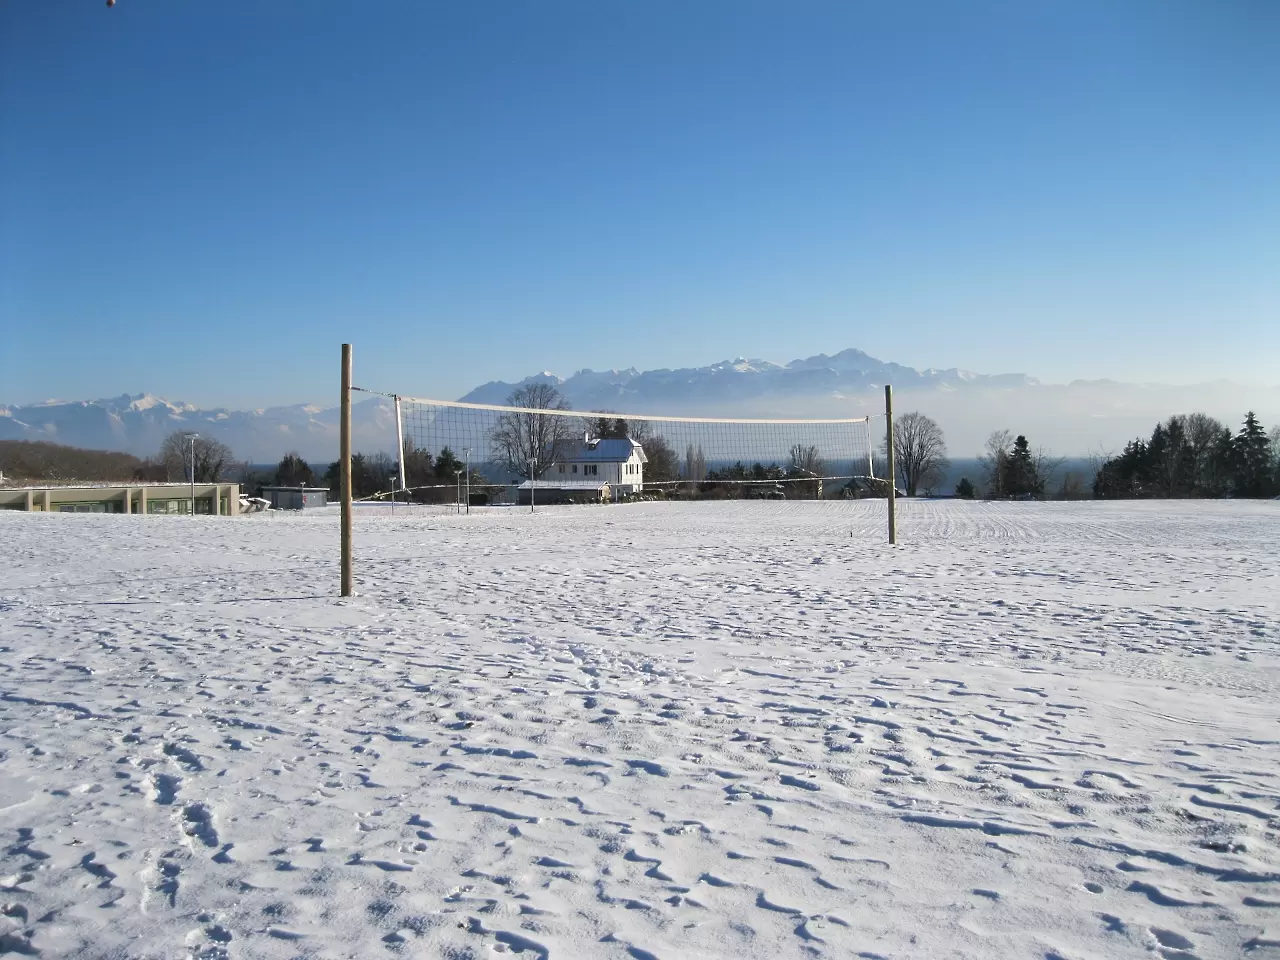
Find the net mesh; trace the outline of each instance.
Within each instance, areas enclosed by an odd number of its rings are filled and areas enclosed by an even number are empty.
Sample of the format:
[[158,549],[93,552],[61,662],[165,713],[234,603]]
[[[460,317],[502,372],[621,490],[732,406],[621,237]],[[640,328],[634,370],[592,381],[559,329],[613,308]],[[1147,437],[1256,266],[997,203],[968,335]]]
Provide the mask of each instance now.
[[400,465],[405,498],[420,503],[584,502],[666,498],[827,498],[862,495],[875,488],[870,417],[835,419],[735,419],[659,416],[537,407],[507,407],[396,396],[403,449]]

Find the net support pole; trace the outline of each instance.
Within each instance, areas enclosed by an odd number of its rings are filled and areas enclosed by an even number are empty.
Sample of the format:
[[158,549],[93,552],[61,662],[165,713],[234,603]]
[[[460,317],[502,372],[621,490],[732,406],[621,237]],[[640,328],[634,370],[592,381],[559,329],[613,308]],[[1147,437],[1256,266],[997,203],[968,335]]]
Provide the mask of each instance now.
[[352,374],[352,344],[342,344],[341,352],[342,360],[340,414],[340,474],[341,496],[341,581],[340,596],[347,597],[353,596],[352,531],[352,516],[353,502],[351,460],[351,396]]
[[892,386],[886,383],[885,390],[886,435],[888,486],[887,506],[888,522],[888,541],[891,545],[896,544],[896,478],[893,427]]
[[397,394],[394,398],[394,411],[396,422],[398,472],[399,487],[402,492],[407,489],[405,465],[405,457],[406,453],[404,443],[401,410],[401,397]]

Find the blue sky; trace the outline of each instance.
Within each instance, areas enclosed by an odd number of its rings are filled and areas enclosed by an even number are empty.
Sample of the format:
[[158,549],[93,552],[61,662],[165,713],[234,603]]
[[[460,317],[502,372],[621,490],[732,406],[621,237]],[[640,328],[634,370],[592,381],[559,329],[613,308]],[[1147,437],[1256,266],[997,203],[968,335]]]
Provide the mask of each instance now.
[[149,391],[204,404],[256,405],[336,398],[338,343],[355,341],[358,384],[422,395],[457,396],[477,383],[551,369],[690,366],[744,354],[780,361],[854,346],[902,364],[1026,372],[1045,380],[1280,381],[1280,4],[1268,0],[1075,0],[1071,2],[603,2],[485,3],[118,0],[0,1],[0,403]]

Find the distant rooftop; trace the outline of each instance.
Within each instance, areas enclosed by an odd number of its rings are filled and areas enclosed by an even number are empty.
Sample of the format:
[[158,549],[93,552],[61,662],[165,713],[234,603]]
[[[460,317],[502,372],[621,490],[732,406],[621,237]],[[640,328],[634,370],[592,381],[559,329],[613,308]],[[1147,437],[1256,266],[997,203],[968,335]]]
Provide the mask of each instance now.
[[570,480],[558,481],[542,480],[532,481],[526,480],[519,485],[519,489],[579,490],[596,491],[607,485],[607,481],[581,480]]
[[[31,485],[13,486],[6,485],[0,488],[6,491],[84,489],[156,488],[158,487],[190,489],[191,481],[168,482],[130,481],[81,483],[70,482],[64,483],[54,481]],[[239,481],[229,481],[221,480],[215,482],[220,485],[239,485]],[[214,485],[215,481],[196,481],[197,487]]]
[[634,453],[638,453],[641,462],[648,462],[641,444],[630,438],[592,440],[589,444],[579,439],[572,445],[564,456],[557,458],[556,462],[626,462]]

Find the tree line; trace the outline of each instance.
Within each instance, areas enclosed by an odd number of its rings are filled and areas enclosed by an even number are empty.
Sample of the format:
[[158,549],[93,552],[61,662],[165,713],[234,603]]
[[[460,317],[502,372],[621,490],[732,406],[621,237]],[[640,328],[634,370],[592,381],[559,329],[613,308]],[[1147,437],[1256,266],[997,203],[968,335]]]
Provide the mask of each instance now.
[[1093,485],[1094,496],[1100,499],[1153,498],[1216,498],[1223,497],[1262,498],[1280,496],[1280,425],[1268,434],[1251,410],[1236,434],[1230,428],[1211,416],[1201,413],[1174,416],[1155,426],[1149,439],[1136,438],[1128,443],[1121,454],[1107,459],[1099,466]]
[[228,446],[212,438],[198,437],[192,441],[188,433],[176,431],[164,439],[157,454],[144,458],[121,452],[84,449],[45,441],[0,441],[0,471],[7,479],[48,483],[154,483],[191,481],[194,463],[194,478],[197,484],[225,479],[238,466]]
[[42,441],[0,441],[0,474],[8,481],[32,483],[116,482],[130,478],[144,465],[140,458],[125,453],[84,449]]

